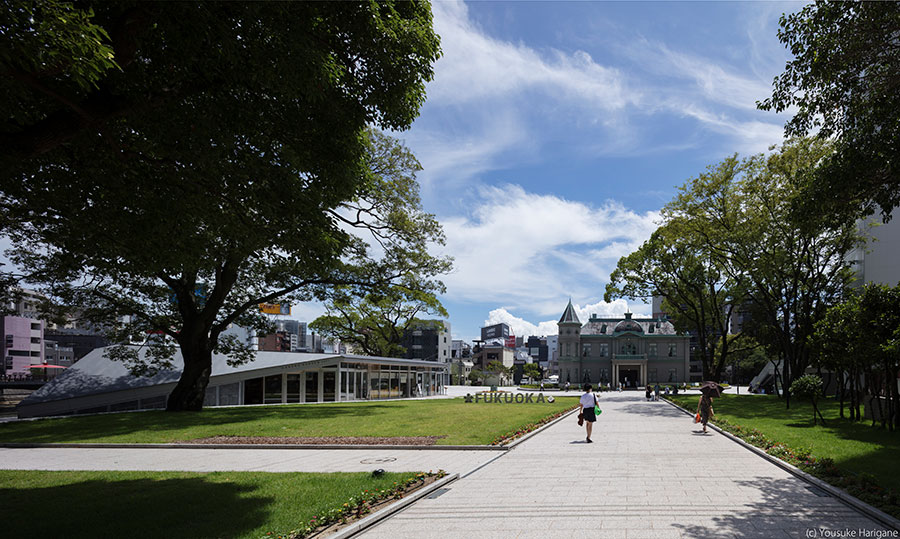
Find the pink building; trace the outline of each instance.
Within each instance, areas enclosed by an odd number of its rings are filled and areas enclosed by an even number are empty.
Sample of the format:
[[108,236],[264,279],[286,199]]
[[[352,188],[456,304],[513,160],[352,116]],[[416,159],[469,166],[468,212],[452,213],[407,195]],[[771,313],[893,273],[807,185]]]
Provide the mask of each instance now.
[[42,364],[44,360],[44,322],[36,319],[14,316],[0,317],[0,334],[2,338],[0,342],[0,357],[2,361],[0,365],[0,373],[19,375],[29,374],[31,364]]

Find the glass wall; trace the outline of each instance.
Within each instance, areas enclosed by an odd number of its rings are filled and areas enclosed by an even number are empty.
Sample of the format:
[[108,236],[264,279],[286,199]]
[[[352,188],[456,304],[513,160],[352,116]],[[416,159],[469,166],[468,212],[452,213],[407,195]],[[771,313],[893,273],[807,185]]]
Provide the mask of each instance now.
[[[391,399],[435,395],[443,392],[444,374],[442,369],[434,367],[414,367],[402,365],[371,365],[360,363],[341,363],[340,368],[319,369],[254,378],[243,381],[243,404],[263,404],[332,402],[341,401]],[[240,383],[236,383],[219,396],[219,405],[232,403],[236,398],[234,394]]]
[[305,371],[305,402],[318,402],[318,371]]
[[258,378],[249,379],[244,381],[244,405],[259,404],[263,404],[263,377]]
[[273,376],[266,376],[264,380],[264,404],[280,404],[282,401],[282,375],[275,375]]
[[337,372],[334,370],[330,370],[322,372],[323,380],[323,402],[334,402],[336,399],[336,376]]
[[301,402],[301,374],[287,374],[287,403],[297,403]]

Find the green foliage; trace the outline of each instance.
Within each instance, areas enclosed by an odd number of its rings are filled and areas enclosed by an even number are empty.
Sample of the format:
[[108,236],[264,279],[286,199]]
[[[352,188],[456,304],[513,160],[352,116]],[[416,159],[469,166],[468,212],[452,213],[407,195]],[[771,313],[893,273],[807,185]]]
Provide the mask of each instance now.
[[528,363],[524,365],[523,370],[524,375],[534,380],[539,380],[542,378],[543,372],[539,364],[533,363]]
[[[678,196],[663,208],[661,225],[637,251],[621,259],[607,286],[605,300],[615,297],[644,298],[660,294],[678,329],[695,333],[706,378],[718,379],[731,353],[740,356],[761,345],[770,356],[786,358],[790,373],[800,373],[809,363],[806,339],[817,316],[844,293],[852,275],[845,265],[846,255],[861,242],[852,221],[837,227],[815,226],[795,220],[791,208],[801,194],[800,188],[831,150],[828,143],[804,139],[789,141],[770,156],[759,155],[740,160],[735,156],[713,166],[681,187]],[[738,336],[723,339],[719,336],[729,334],[729,321],[737,312],[748,312],[750,321]]]
[[[99,535],[137,537],[222,537],[258,539],[273,531],[273,537],[304,527],[314,516],[317,520],[352,503],[355,509],[365,510],[375,499],[393,490],[397,484],[421,480],[419,473],[387,473],[375,478],[370,473],[156,472],[134,471],[22,471],[0,470],[0,491],[6,501],[0,509],[0,516],[4,521],[4,535],[11,537],[95,537]],[[56,507],[56,511],[46,511],[46,504]]]
[[[810,374],[806,374],[795,379],[790,385],[789,390],[791,394],[802,399],[807,399],[811,401],[813,408],[813,423],[815,424],[817,415],[820,415],[818,408],[818,402],[823,394],[823,380],[818,376]],[[824,424],[824,417],[822,421]]]
[[802,213],[808,218],[818,219],[824,214],[838,223],[860,211],[871,213],[878,205],[886,218],[900,202],[900,167],[897,160],[900,150],[900,95],[897,91],[897,81],[900,76],[900,57],[897,53],[897,36],[900,31],[900,5],[896,2],[828,2],[820,0],[793,14],[782,16],[778,37],[795,57],[786,64],[784,73],[775,78],[772,97],[758,103],[759,108],[781,112],[795,107],[797,111],[785,128],[787,136],[802,136],[815,131],[821,139],[836,139],[836,150],[817,171],[813,180],[804,186],[804,196],[798,200]]
[[468,375],[468,380],[474,384],[481,382],[485,379],[485,375],[483,371],[477,368],[472,368]]
[[793,381],[790,387],[790,392],[797,397],[810,400],[814,402],[818,400],[823,394],[823,381],[818,375],[808,374],[797,378]]
[[[818,366],[842,373],[846,372],[851,380],[865,379],[865,389],[871,396],[886,397],[886,409],[882,415],[882,424],[893,429],[900,420],[900,395],[894,382],[900,373],[900,298],[900,285],[892,288],[885,285],[869,283],[847,296],[844,301],[829,308],[815,324],[815,332],[808,338],[815,353]],[[854,383],[850,385],[851,401],[857,405],[860,400],[858,384]],[[861,419],[859,414],[851,411],[851,418]],[[886,421],[893,416],[894,422]]]
[[[325,300],[337,285],[341,294],[363,296],[396,287],[429,293],[441,288],[432,278],[446,270],[449,261],[428,255],[429,244],[444,241],[437,220],[422,211],[415,176],[419,164],[399,143],[366,126],[397,130],[408,128],[420,108],[440,50],[427,2],[345,3],[221,3],[111,2],[94,4],[94,16],[78,15],[85,32],[58,33],[58,14],[70,9],[67,4],[9,1],[19,29],[0,35],[3,51],[81,51],[61,57],[61,70],[42,71],[45,59],[3,60],[2,70],[26,70],[27,77],[3,78],[2,109],[29,112],[0,129],[0,225],[16,245],[14,261],[26,272],[21,277],[89,323],[114,329],[119,343],[159,331],[179,344],[185,363],[183,375],[169,399],[169,409],[200,409],[214,351],[228,354],[235,363],[252,358],[246,343],[219,337],[232,323],[263,332],[269,326],[255,308],[259,302]],[[104,34],[111,37],[88,55],[77,40]],[[139,370],[145,356],[130,348],[117,353]],[[117,69],[104,69],[102,47],[111,47]],[[163,339],[150,340],[153,357],[164,359]],[[24,45],[9,41],[24,32],[31,41]],[[71,70],[94,70],[77,81]],[[122,327],[113,325],[123,315],[132,322]],[[21,14],[30,11],[34,24]]]

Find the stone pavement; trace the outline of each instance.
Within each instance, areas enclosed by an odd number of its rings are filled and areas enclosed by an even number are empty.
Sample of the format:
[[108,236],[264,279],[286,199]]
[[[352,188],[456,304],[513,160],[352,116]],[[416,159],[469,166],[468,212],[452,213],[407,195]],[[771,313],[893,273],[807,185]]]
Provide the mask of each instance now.
[[427,497],[362,534],[367,539],[449,537],[481,538],[614,537],[621,538],[822,537],[821,530],[835,532],[885,529],[874,521],[815,488],[718,433],[701,434],[688,416],[664,402],[645,402],[642,392],[603,393],[600,400],[603,413],[595,426],[593,445],[584,442],[584,431],[571,416],[540,433],[474,473],[450,484],[443,494]]
[[443,470],[452,473],[466,473],[503,454],[501,451],[352,449],[322,450],[316,449],[210,449],[94,448],[0,448],[0,469],[39,470],[125,470],[148,471],[196,471],[200,472],[223,471],[306,472],[353,472],[380,469],[393,472]]

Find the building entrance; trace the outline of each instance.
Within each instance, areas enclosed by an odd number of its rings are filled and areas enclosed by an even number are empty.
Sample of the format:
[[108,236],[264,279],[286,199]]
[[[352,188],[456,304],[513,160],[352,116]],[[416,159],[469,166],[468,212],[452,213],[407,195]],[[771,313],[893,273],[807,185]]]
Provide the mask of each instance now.
[[619,380],[617,381],[627,388],[633,388],[638,387],[639,379],[639,369],[625,368],[620,367],[618,370]]

